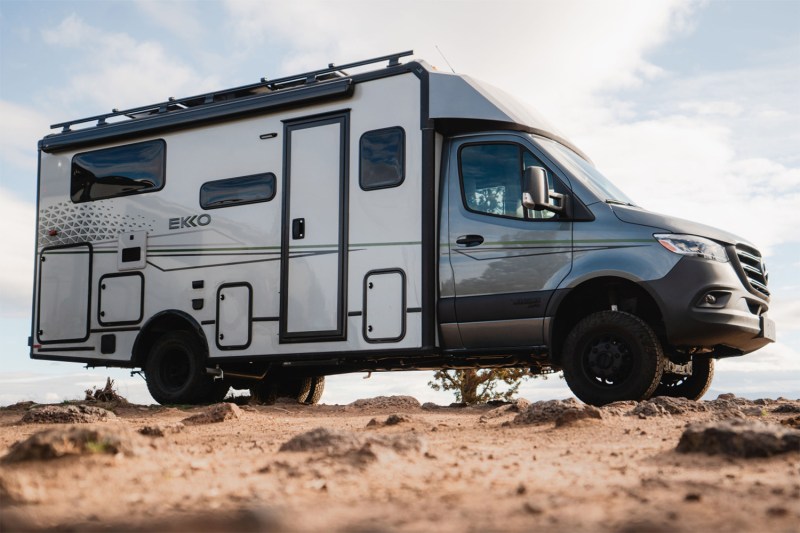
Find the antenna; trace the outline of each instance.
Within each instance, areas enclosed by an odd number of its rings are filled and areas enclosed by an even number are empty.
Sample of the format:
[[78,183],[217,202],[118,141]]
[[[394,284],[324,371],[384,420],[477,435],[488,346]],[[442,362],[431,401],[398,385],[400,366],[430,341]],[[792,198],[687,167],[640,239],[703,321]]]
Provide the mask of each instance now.
[[446,63],[453,73],[455,74],[456,72],[451,65],[443,53],[439,48],[438,45],[435,45],[435,47]]

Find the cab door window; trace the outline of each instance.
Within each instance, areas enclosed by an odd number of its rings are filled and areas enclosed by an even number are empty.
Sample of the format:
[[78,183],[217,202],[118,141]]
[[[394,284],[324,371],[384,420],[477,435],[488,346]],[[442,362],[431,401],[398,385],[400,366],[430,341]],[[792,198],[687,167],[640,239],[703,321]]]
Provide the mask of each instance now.
[[[537,211],[525,209],[522,204],[523,169],[528,166],[538,166],[546,168],[539,159],[520,145],[512,143],[487,143],[463,145],[459,153],[459,165],[464,203],[467,209],[474,212],[500,217],[522,219],[545,219],[554,217],[555,213],[548,211]],[[554,187],[552,173],[547,172],[550,189]]]

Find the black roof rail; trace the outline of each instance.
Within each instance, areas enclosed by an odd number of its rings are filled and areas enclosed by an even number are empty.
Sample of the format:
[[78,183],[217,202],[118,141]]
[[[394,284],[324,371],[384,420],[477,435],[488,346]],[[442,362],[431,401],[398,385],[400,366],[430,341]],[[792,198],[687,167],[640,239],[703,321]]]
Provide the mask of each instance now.
[[325,80],[347,76],[345,69],[353,68],[388,61],[387,68],[399,65],[399,58],[413,55],[413,50],[409,50],[337,66],[331,62],[326,68],[271,80],[262,77],[260,82],[223,90],[178,99],[170,97],[167,101],[123,110],[113,109],[112,112],[50,125],[51,129],[62,128],[62,133],[70,132],[73,125],[97,121],[96,127],[109,125],[107,119],[124,116],[132,119],[177,110],[209,104],[220,101],[250,96],[266,92],[270,92]]

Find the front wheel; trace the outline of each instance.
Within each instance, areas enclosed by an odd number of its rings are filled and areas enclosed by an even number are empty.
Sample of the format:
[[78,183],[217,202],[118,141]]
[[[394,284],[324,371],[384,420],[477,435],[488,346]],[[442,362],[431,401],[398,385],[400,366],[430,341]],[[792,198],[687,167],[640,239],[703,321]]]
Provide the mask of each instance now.
[[659,384],[663,373],[664,359],[661,345],[652,329],[644,321],[632,314],[616,311],[600,311],[586,317],[576,324],[566,338],[562,358],[562,365],[565,378],[572,392],[583,402],[598,406],[621,400],[641,400],[649,398]]
[[692,357],[692,373],[688,376],[665,373],[662,377],[659,385],[654,393],[654,396],[682,397],[692,400],[698,400],[706,393],[710,386],[714,375],[714,359],[707,357]]

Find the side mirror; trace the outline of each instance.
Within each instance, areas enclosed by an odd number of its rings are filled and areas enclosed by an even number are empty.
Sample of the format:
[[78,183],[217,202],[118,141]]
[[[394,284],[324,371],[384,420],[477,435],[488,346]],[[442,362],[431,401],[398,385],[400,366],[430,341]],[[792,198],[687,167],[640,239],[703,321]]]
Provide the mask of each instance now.
[[[524,172],[522,203],[525,208],[536,210],[546,210],[558,213],[564,212],[567,200],[566,195],[553,192],[549,190],[547,179],[546,172],[543,168],[531,166],[526,168]],[[557,204],[551,203],[551,199],[557,200]]]

